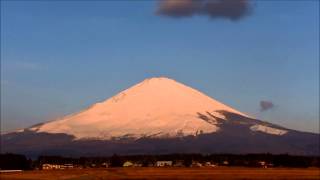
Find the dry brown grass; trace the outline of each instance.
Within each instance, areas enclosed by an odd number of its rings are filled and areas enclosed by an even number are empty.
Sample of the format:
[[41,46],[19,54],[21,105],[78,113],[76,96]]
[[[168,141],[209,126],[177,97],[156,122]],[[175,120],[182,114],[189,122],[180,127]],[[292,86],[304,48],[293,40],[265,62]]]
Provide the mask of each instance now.
[[227,167],[220,167],[218,168],[118,168],[96,169],[80,169],[58,170],[29,171],[14,173],[4,173],[0,174],[1,180],[42,180],[60,179],[71,180],[104,179],[176,179],[250,179],[320,179],[320,168],[271,168],[267,169],[255,168]]

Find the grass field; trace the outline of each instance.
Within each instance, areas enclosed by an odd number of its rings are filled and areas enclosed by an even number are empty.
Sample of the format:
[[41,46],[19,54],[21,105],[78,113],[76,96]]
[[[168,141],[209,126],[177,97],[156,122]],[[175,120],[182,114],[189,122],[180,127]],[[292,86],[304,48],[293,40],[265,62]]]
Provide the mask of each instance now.
[[175,179],[245,179],[305,179],[303,180],[312,179],[320,179],[320,168],[271,168],[267,169],[257,168],[224,167],[218,168],[118,168],[96,169],[80,169],[60,170],[26,171],[22,172],[4,173],[0,174],[1,180],[21,180],[19,179],[28,180],[34,179],[41,180],[62,179],[69,180],[76,180],[99,179]]

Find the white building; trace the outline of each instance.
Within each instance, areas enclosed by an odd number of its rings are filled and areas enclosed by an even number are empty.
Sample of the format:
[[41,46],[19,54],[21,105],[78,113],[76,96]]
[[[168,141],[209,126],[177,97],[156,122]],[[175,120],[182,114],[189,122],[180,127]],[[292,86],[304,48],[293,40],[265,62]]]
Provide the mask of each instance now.
[[172,166],[173,162],[172,164],[172,161],[157,161],[156,164],[157,167]]
[[42,164],[42,169],[44,170],[59,169],[69,169],[74,168],[73,164],[66,164],[62,165],[56,164],[51,164],[45,163],[47,164]]
[[123,167],[132,167],[134,164],[132,162],[128,161],[126,161],[123,165]]
[[61,165],[55,164],[42,164],[42,169],[45,170],[57,169],[61,169]]

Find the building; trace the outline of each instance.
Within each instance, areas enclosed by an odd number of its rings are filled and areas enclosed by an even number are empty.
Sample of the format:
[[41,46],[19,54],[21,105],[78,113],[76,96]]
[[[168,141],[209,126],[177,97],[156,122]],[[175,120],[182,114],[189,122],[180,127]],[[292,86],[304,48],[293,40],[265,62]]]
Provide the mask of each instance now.
[[45,170],[57,169],[61,169],[61,165],[55,164],[42,164],[42,169]]
[[168,166],[172,166],[173,162],[172,164],[172,161],[157,161],[156,164],[157,167],[163,167]]
[[179,160],[175,161],[175,162],[173,166],[176,167],[184,167],[184,161],[182,160]]
[[101,168],[102,167],[108,168],[109,167],[109,163],[105,162],[101,164]]
[[61,165],[60,168],[63,169],[69,169],[74,168],[74,165],[72,164],[63,164],[65,165]]
[[45,170],[61,169],[69,169],[74,168],[74,165],[72,164],[62,164],[64,165],[56,164],[49,164],[45,163],[47,164],[42,164],[42,169]]
[[259,160],[258,165],[263,168],[273,167],[273,164],[272,163],[268,163],[264,161],[260,161]]
[[206,162],[205,161],[204,166],[209,167],[215,167],[216,165],[210,162]]
[[126,161],[123,165],[123,167],[132,167],[134,164],[132,162],[128,161]]
[[133,166],[136,167],[142,167],[144,165],[141,163],[134,163]]
[[229,162],[228,161],[224,161],[223,160],[222,165],[227,166],[229,165]]
[[202,164],[200,162],[194,161],[193,161],[191,165],[191,167],[202,167]]

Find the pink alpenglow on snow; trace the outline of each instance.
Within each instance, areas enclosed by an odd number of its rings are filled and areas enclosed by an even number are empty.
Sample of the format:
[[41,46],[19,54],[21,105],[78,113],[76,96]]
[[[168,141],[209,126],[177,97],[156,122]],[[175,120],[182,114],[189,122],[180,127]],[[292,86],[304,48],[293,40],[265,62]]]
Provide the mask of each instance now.
[[160,77],[147,79],[120,93],[102,102],[95,104],[88,109],[72,115],[34,127],[31,130],[39,132],[58,133],[63,133],[72,135],[79,139],[100,139],[107,140],[112,138],[123,137],[139,138],[144,137],[173,137],[180,136],[195,135],[199,132],[204,133],[211,133],[219,131],[219,127],[217,125],[217,121],[209,123],[199,118],[198,113],[205,113],[209,112],[222,119],[225,117],[218,111],[226,111],[242,115],[243,116],[248,116],[230,107],[219,102],[196,90],[169,78]]

